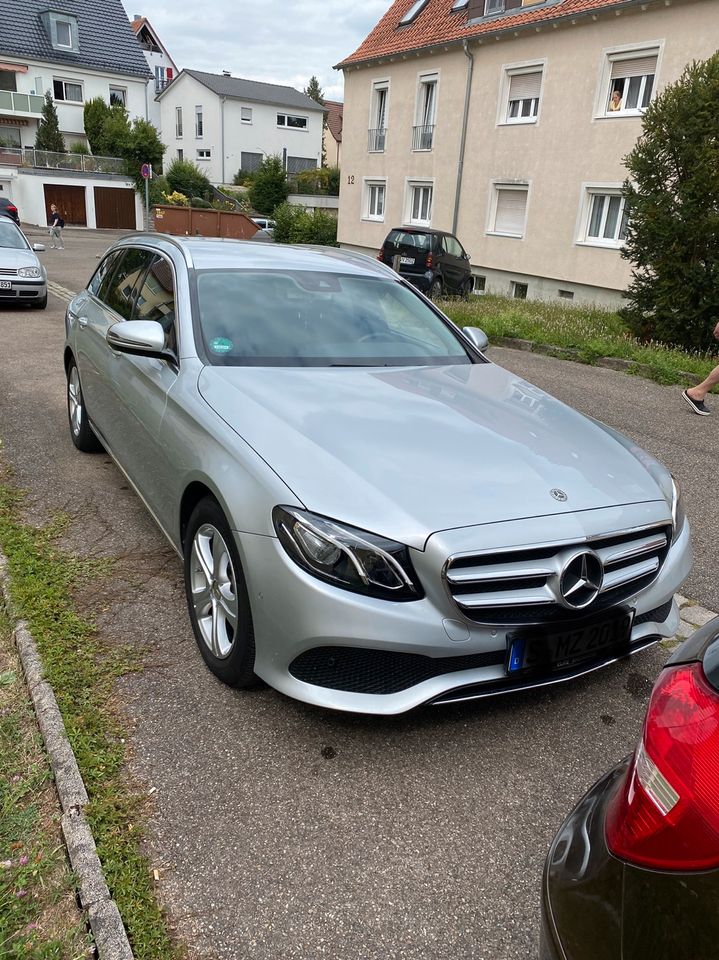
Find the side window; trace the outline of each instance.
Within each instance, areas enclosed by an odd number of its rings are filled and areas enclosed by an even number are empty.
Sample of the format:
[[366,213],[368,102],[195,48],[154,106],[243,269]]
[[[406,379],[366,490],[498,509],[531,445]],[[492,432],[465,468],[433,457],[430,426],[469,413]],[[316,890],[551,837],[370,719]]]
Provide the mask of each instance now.
[[444,239],[446,250],[451,256],[458,258],[462,258],[464,254],[463,249],[457,240],[452,236],[446,236]]
[[154,255],[150,251],[138,249],[129,249],[124,254],[117,268],[113,273],[106,296],[102,298],[109,308],[113,310],[126,320],[131,320],[137,285]]
[[164,257],[157,255],[152,258],[136,297],[133,319],[160,322],[165,332],[166,346],[176,352],[177,345],[175,327],[175,294],[172,267]]
[[106,294],[108,285],[111,278],[112,272],[119,259],[120,253],[114,252],[104,258],[88,285],[88,290],[95,296],[102,300]]

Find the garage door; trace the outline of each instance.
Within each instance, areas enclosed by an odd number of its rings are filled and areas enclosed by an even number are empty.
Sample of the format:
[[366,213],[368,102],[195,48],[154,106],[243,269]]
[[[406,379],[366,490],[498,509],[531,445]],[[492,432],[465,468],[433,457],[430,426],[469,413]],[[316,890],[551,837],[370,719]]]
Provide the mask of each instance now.
[[135,201],[135,191],[127,188],[108,188],[95,186],[94,192],[97,228],[114,229],[137,229]]
[[50,205],[54,203],[57,207],[66,225],[87,226],[85,195],[86,188],[79,186],[70,186],[66,184],[44,184],[44,190],[46,214],[49,221],[50,215]]

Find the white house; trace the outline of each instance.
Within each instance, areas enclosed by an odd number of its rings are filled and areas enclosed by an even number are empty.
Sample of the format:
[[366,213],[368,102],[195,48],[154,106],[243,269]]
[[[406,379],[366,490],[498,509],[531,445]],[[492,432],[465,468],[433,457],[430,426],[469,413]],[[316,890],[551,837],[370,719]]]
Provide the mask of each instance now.
[[131,117],[147,117],[146,87],[151,73],[119,0],[103,0],[103,4],[71,3],[59,8],[48,6],[48,0],[24,0],[21,4],[0,0],[0,66],[0,194],[16,201],[23,220],[44,223],[51,202],[57,203],[67,223],[90,226],[136,226],[141,223],[132,183],[111,164],[105,164],[100,173],[97,163],[86,163],[81,157],[36,154],[33,149],[45,93],[50,92],[55,102],[60,128],[68,148],[77,142],[86,143],[83,112],[85,102],[95,97],[123,102]]
[[152,76],[147,86],[147,118],[161,132],[161,107],[159,102],[155,99],[177,75],[178,71],[175,63],[147,18],[140,15],[134,15],[131,26],[139,42]]
[[294,88],[232,77],[229,73],[215,74],[185,69],[158,97],[161,107],[163,141],[168,147],[165,157],[166,164],[177,158],[195,161],[214,184],[230,182],[239,169],[256,170],[265,155],[280,155],[289,174],[321,166],[324,106]]

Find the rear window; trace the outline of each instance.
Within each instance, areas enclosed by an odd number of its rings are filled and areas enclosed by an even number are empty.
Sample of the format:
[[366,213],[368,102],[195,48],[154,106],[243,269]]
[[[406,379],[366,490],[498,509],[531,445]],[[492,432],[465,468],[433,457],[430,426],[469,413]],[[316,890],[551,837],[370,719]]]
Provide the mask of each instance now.
[[419,251],[426,252],[430,250],[432,245],[432,236],[425,233],[420,233],[398,230],[391,230],[385,242],[387,246],[396,247],[412,248]]

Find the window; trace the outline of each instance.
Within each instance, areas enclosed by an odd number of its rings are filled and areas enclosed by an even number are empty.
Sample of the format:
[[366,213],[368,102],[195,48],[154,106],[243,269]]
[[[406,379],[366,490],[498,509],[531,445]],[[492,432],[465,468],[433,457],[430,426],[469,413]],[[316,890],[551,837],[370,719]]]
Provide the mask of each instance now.
[[451,10],[453,12],[463,9],[468,6],[469,0],[454,0]]
[[480,275],[474,275],[474,293],[484,293],[486,290],[486,276]]
[[644,49],[623,49],[606,52],[595,115],[601,117],[640,116],[650,103],[655,87],[660,50],[657,45],[649,45]]
[[450,235],[446,235],[442,237],[442,246],[445,253],[456,258],[463,259],[465,258],[465,252],[456,238]]
[[79,52],[78,39],[78,28],[76,18],[68,14],[45,11],[39,15],[46,33],[53,47],[57,50]]
[[306,117],[283,114],[277,114],[277,126],[295,129],[307,129],[308,123],[308,118]]
[[83,102],[83,87],[81,83],[55,79],[53,81],[53,91],[54,99],[60,101],[79,102]]
[[487,15],[504,11],[505,0],[486,0],[485,5],[485,15]]
[[523,282],[513,281],[511,283],[511,294],[513,298],[523,300],[527,298],[528,290],[528,284]]
[[386,141],[387,109],[388,105],[389,81],[376,81],[372,87],[372,96],[370,110],[370,124],[368,140],[368,152],[384,152]]
[[503,184],[494,184],[494,194],[492,200],[489,233],[493,233],[513,237],[520,237],[524,235],[528,194],[528,184]]
[[201,105],[195,106],[195,134],[196,138],[203,138],[203,109]]
[[303,171],[316,169],[318,165],[316,158],[299,157],[291,156],[287,156],[286,172],[290,175],[295,175]]
[[177,159],[179,160],[183,160],[184,158],[184,151],[182,148],[178,148],[177,151]]
[[592,245],[607,246],[617,248],[621,246],[626,237],[626,230],[628,215],[621,187],[600,187],[587,187],[583,218],[584,227],[580,236],[580,241]]
[[156,255],[152,260],[137,294],[133,319],[160,322],[165,332],[165,344],[167,348],[176,351],[175,317],[175,298],[172,267],[164,257]]
[[55,21],[56,39],[56,46],[70,48],[72,48],[72,33],[70,21],[58,20]]
[[241,107],[241,122],[245,124],[251,124],[253,121],[253,112],[252,108],[246,107]]
[[414,2],[400,20],[400,26],[407,24],[413,21],[427,4],[428,0],[416,0]]
[[413,129],[413,135],[412,150],[432,150],[435,118],[437,82],[437,74],[420,77],[417,104],[416,124]]
[[175,108],[176,136],[176,138],[183,138],[183,120],[182,107],[179,106]]
[[262,163],[263,157],[263,153],[249,152],[241,151],[241,170],[249,172],[253,172],[259,169]]
[[204,149],[199,149],[196,151],[197,159],[206,160],[211,159],[211,148],[206,148]]
[[505,73],[505,93],[502,99],[506,106],[506,113],[500,122],[509,123],[528,123],[537,121],[543,73],[542,67],[533,66],[526,68],[508,68]]
[[113,268],[118,262],[122,252],[115,252],[107,256],[101,263],[88,286],[89,291],[103,301],[106,297],[108,284],[111,278]]
[[122,87],[110,86],[109,93],[110,105],[119,105],[126,108],[127,89]]
[[417,182],[409,182],[408,187],[408,206],[406,220],[409,224],[428,225],[431,223],[433,190],[433,185],[429,183]]
[[19,148],[21,147],[21,133],[19,127],[12,126],[0,125],[0,147]]
[[[107,305],[124,319],[129,320],[132,315],[136,292],[136,287],[145,270],[154,255],[148,251],[137,249],[129,249],[124,252],[117,268],[113,273],[105,295],[101,297]],[[103,284],[102,293],[105,293]]]
[[365,181],[366,196],[365,199],[365,219],[383,221],[384,219],[386,196],[386,181]]
[[559,298],[569,300],[574,300],[574,292],[569,290],[563,289],[559,289],[558,294]]

